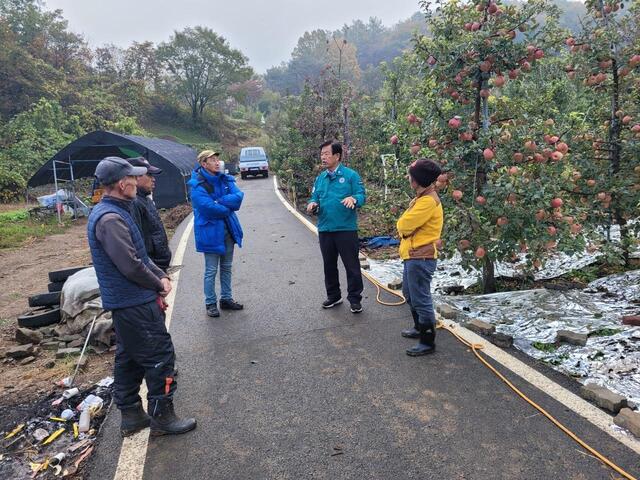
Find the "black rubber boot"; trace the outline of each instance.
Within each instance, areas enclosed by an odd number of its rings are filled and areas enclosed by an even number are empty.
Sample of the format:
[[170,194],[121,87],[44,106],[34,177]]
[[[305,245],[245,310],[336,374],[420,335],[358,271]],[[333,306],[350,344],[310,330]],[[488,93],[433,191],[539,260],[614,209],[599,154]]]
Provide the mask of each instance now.
[[415,310],[411,309],[412,314],[414,322],[414,327],[401,331],[401,336],[408,338],[415,338],[413,339],[419,338],[420,333],[419,330],[419,318],[418,314]]
[[151,419],[143,409],[141,402],[138,402],[133,405],[121,408],[121,435],[124,437],[132,435],[145,428],[150,426]]
[[419,332],[419,343],[413,347],[406,350],[407,355],[412,356],[421,356],[433,353],[435,352],[435,326],[428,326],[420,325]]
[[172,399],[163,399],[150,402],[151,426],[151,436],[155,436],[179,434],[185,433],[196,428],[198,422],[193,418],[181,419],[177,417],[175,413]]

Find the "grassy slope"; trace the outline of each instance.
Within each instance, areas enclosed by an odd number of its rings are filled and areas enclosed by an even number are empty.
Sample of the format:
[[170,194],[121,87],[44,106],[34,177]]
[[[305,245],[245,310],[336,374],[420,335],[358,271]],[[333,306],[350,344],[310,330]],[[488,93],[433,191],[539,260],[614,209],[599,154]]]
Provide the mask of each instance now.
[[196,131],[186,128],[178,126],[155,123],[151,123],[143,125],[143,128],[148,132],[150,136],[156,137],[169,136],[176,138],[181,143],[193,145],[196,144],[214,144],[211,139],[203,135]]
[[70,223],[69,217],[65,215],[62,219],[63,223],[60,226],[55,215],[39,220],[31,219],[26,209],[21,209],[0,213],[0,249],[16,247],[20,246],[30,240],[47,236],[52,234],[61,233],[69,227]]

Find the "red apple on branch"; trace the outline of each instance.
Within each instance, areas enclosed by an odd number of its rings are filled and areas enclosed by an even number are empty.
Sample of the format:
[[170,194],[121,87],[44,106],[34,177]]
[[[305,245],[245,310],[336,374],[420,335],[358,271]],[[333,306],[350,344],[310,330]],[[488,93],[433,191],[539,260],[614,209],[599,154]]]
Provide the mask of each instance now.
[[448,123],[449,127],[453,129],[457,129],[459,128],[461,124],[461,118],[456,116],[448,121]]
[[471,245],[469,240],[465,239],[463,239],[458,242],[458,246],[459,250],[464,251],[469,249]]
[[555,197],[557,198],[552,199],[550,203],[551,207],[554,208],[558,208],[562,206],[563,205],[563,201],[561,198]]

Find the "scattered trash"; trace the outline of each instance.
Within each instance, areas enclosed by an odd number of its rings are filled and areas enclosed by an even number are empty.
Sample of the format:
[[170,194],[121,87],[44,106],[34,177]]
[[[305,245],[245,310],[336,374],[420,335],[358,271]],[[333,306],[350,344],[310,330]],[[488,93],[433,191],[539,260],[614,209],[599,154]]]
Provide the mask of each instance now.
[[80,433],[83,433],[88,431],[90,426],[90,422],[91,416],[88,408],[87,408],[83,410],[80,416],[79,425],[79,429]]
[[44,429],[40,428],[36,430],[35,430],[33,434],[33,436],[36,440],[36,441],[40,442],[44,441],[48,436],[49,438],[49,432]]
[[114,381],[115,380],[111,377],[109,376],[104,378],[95,384],[99,387],[108,387],[112,385]]
[[62,396],[64,399],[68,399],[79,394],[79,389],[76,387],[74,387],[74,388],[66,390],[63,392]]
[[[92,453],[96,435],[105,417],[106,407],[112,402],[112,378],[108,377],[95,384],[79,385],[64,397],[55,392],[31,404],[25,405],[19,410],[24,417],[11,425],[3,424],[0,428],[7,429],[0,433],[2,441],[2,456],[0,456],[0,478],[32,478],[76,477],[86,459]],[[78,421],[76,413],[80,404],[82,412]],[[57,405],[52,405],[52,400],[56,400]]]
[[75,414],[72,409],[66,409],[61,413],[60,417],[66,421],[71,420],[73,417],[74,419]]
[[49,436],[45,441],[44,439],[43,445],[46,445],[51,443],[57,439],[65,430],[65,428],[60,428]]
[[103,399],[96,395],[90,394],[76,407],[76,410],[81,411],[88,409],[92,407],[96,407],[101,408],[104,402]]
[[8,433],[4,438],[5,440],[10,438],[14,436],[18,433],[24,429],[25,425],[24,423],[19,425],[15,428],[15,429]]
[[59,422],[65,423],[67,420],[63,419],[65,418],[57,417],[50,417],[49,420]]
[[64,452],[63,454],[62,452],[54,456],[50,461],[50,465],[54,466],[58,465],[63,461],[66,456]]
[[67,388],[71,386],[72,382],[72,377],[68,376],[57,382],[57,385],[62,387]]

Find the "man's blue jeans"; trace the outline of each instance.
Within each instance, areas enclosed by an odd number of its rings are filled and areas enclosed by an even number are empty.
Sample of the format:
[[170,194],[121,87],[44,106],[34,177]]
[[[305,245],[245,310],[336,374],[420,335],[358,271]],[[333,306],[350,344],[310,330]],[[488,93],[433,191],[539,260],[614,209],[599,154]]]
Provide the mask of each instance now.
[[433,259],[410,259],[404,261],[403,282],[403,294],[411,310],[418,313],[419,323],[428,327],[435,325],[436,320],[431,293],[431,281],[437,265],[437,260]]
[[204,283],[205,305],[213,305],[217,303],[217,298],[215,290],[215,280],[219,268],[220,272],[221,300],[228,300],[232,299],[232,289],[231,285],[232,277],[232,265],[235,242],[228,232],[225,234],[225,253],[221,255],[210,253],[205,253],[205,264]]

